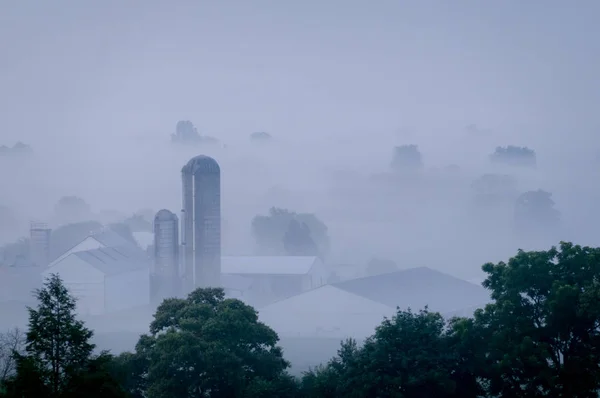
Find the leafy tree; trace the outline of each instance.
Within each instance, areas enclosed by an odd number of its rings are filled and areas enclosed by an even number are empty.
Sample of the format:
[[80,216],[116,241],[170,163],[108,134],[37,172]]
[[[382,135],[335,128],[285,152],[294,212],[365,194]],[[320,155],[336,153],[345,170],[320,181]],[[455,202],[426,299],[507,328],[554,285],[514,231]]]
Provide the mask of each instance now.
[[251,307],[236,299],[225,299],[223,288],[196,289],[185,299],[166,299],[158,308],[150,327],[150,334],[141,336],[136,348],[136,353],[123,361],[129,371],[128,391],[135,393],[145,390],[148,397],[224,397],[261,396],[268,397],[287,396],[295,390],[295,383],[285,371],[289,365],[283,358],[281,349],[277,345],[278,337],[276,333],[258,320],[257,312]]
[[272,207],[269,211],[269,215],[256,215],[252,221],[252,230],[259,254],[278,255],[287,255],[286,251],[284,239],[286,232],[288,232],[292,220],[297,221],[300,225],[305,224],[310,232],[310,237],[316,245],[320,256],[325,256],[329,251],[330,243],[327,226],[313,214],[305,213],[296,213],[286,209]]
[[60,198],[54,208],[56,218],[62,223],[66,224],[79,222],[90,219],[92,215],[91,208],[82,198],[75,196],[65,196]]
[[[58,275],[53,274],[46,280],[42,289],[36,290],[35,295],[39,303],[37,309],[29,308],[29,322],[25,345],[25,353],[13,352],[16,363],[16,376],[7,383],[8,396],[31,397],[64,397],[93,396],[101,391],[104,394],[95,396],[119,397],[119,387],[107,373],[100,372],[109,359],[105,353],[95,358],[92,354],[95,347],[90,341],[94,333],[85,327],[83,323],[75,318],[75,299],[71,296]],[[112,389],[104,388],[112,384]]]
[[285,249],[287,255],[294,256],[314,256],[318,255],[318,248],[311,236],[310,228],[305,223],[301,223],[294,219],[292,219],[289,224],[288,228],[283,238],[284,249]]
[[421,170],[423,167],[423,162],[421,153],[419,150],[417,145],[404,145],[400,146],[396,146],[394,149],[393,158],[392,157],[391,167],[394,171],[399,172],[407,171],[412,172]]
[[483,285],[491,291],[494,302],[475,314],[475,323],[486,332],[487,363],[490,391],[493,396],[520,397],[596,397],[600,386],[600,294],[600,248],[583,247],[562,241],[558,249],[554,247],[547,251],[520,251],[506,263],[487,263],[482,268],[488,275]]
[[536,165],[536,156],[535,151],[526,147],[521,147],[509,145],[510,146],[502,147],[498,146],[490,157],[492,163],[514,166],[535,167]]
[[391,260],[385,259],[376,258],[372,258],[367,264],[366,271],[367,275],[371,275],[370,276],[382,274],[398,271],[398,268],[395,262]]
[[317,397],[424,397],[456,397],[457,382],[454,378],[454,367],[457,357],[444,330],[445,322],[440,314],[429,312],[426,308],[417,313],[399,310],[392,319],[385,319],[375,332],[360,348],[354,340],[348,340],[343,343],[337,357],[332,359],[327,365],[308,372],[304,375],[302,384],[308,396]]

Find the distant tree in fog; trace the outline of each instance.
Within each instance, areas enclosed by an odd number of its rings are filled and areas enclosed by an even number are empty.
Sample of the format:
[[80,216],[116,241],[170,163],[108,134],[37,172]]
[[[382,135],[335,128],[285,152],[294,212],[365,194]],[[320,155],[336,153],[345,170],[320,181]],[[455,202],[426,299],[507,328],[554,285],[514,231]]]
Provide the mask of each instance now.
[[253,142],[267,142],[272,140],[273,138],[269,133],[265,132],[255,132],[250,135],[250,140]]
[[411,172],[421,170],[423,167],[423,162],[421,153],[419,150],[417,145],[404,145],[400,146],[396,146],[394,149],[391,167],[394,171],[399,172],[407,171]]
[[110,229],[131,243],[136,246],[138,246],[138,244],[134,237],[131,229],[128,224],[124,223],[113,223],[109,225]]
[[26,337],[25,332],[17,327],[15,327],[0,334],[0,384],[6,382],[9,378],[13,376],[16,370],[15,352],[21,354],[24,352]]
[[171,140],[173,143],[189,145],[190,144],[214,144],[220,142],[215,137],[200,135],[196,128],[191,121],[179,121],[176,125],[175,133],[171,135]]
[[283,240],[284,248],[287,255],[294,256],[318,256],[319,254],[318,248],[311,236],[310,228],[303,222],[301,223],[294,219],[292,219],[289,224],[288,228],[284,235]]
[[148,219],[144,215],[136,213],[130,217],[126,218],[122,223],[130,227],[131,232],[153,232],[153,218]]
[[535,151],[526,147],[521,147],[509,145],[505,147],[497,147],[492,155],[490,155],[490,159],[493,163],[513,166],[530,167],[536,167],[536,156]]
[[552,193],[539,189],[538,190],[525,192],[518,197],[515,204],[515,221],[517,228],[527,230],[538,228],[545,231],[547,228],[557,226],[560,220],[560,212],[554,207],[555,203],[552,199]]
[[475,199],[477,204],[485,205],[501,203],[508,200],[512,202],[518,196],[517,181],[513,176],[496,174],[484,174],[474,181],[471,185],[471,187],[475,193]]
[[305,224],[310,232],[310,236],[316,245],[320,256],[324,256],[328,254],[330,245],[327,226],[313,214],[307,213],[296,213],[286,209],[272,207],[269,211],[269,215],[256,215],[252,221],[252,230],[257,246],[258,253],[265,255],[286,255],[286,250],[284,244],[284,237],[290,226],[290,222],[294,220],[301,224]]
[[199,142],[200,136],[196,128],[191,121],[178,121],[176,125],[175,133],[171,135],[172,142],[186,144]]
[[30,146],[21,142],[17,142],[12,148],[5,145],[1,145],[0,148],[0,156],[19,155],[32,154],[33,150]]
[[372,276],[376,275],[389,273],[394,272],[399,270],[395,262],[391,260],[385,259],[376,258],[372,258],[367,264],[366,271],[367,275]]
[[84,221],[90,219],[92,215],[91,208],[82,198],[75,196],[64,196],[57,202],[54,208],[55,215],[59,222],[65,224]]
[[15,242],[6,244],[0,247],[0,267],[7,267],[26,266],[30,265],[29,258],[30,260],[30,243],[28,238],[20,238]]

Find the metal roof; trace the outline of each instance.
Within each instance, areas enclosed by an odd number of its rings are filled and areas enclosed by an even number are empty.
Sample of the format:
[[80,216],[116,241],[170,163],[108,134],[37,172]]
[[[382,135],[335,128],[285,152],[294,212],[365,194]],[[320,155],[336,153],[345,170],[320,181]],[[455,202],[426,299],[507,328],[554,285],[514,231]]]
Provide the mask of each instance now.
[[149,261],[145,258],[136,250],[131,250],[131,246],[123,246],[119,247],[107,247],[78,252],[72,254],[89,264],[106,275],[111,275],[143,269],[149,269]]
[[409,307],[416,312],[426,306],[431,310],[443,313],[469,307],[490,301],[490,293],[483,287],[427,267],[417,267],[389,273],[355,279],[333,284],[333,286],[389,306],[398,306],[405,311]]
[[280,275],[303,275],[308,273],[316,262],[318,258],[314,256],[221,256],[221,272],[224,274],[257,274]]

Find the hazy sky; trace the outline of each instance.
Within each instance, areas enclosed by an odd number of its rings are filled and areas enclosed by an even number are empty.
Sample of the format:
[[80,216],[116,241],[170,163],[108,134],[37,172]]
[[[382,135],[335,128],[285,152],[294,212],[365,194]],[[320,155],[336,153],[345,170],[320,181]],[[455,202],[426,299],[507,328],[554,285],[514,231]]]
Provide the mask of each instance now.
[[83,146],[105,143],[107,138],[170,133],[176,120],[190,118],[203,130],[213,135],[245,135],[254,130],[276,131],[296,139],[359,133],[383,134],[404,126],[428,126],[432,129],[473,123],[507,130],[506,134],[533,130],[530,126],[575,126],[578,134],[598,126],[600,41],[592,39],[600,34],[597,21],[599,1],[418,1],[382,0],[374,2],[352,0],[306,1],[115,1],[56,1],[6,0],[0,6],[0,96],[2,141],[48,142],[58,145],[68,138]]

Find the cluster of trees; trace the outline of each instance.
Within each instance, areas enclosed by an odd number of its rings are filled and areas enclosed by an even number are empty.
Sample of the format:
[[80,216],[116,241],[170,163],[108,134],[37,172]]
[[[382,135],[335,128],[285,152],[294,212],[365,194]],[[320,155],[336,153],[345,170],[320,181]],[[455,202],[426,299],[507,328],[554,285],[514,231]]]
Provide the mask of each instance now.
[[307,213],[298,213],[285,209],[273,207],[269,211],[268,215],[256,215],[252,221],[252,232],[256,242],[258,253],[262,255],[272,255],[315,256],[324,257],[329,253],[330,243],[327,226],[313,214]]
[[597,398],[600,388],[600,249],[563,243],[546,251],[520,252],[507,262],[484,264],[483,269],[488,275],[483,285],[491,291],[492,302],[469,318],[444,319],[441,315],[425,308],[416,312],[399,309],[394,317],[382,321],[372,336],[362,343],[349,339],[342,343],[337,355],[327,363],[304,373],[301,378],[292,377],[274,331],[259,321],[255,310],[239,300],[226,298],[221,289],[198,289],[184,299],[167,299],[158,307],[148,334],[141,336],[133,353],[124,353],[115,357],[106,352],[93,354],[92,331],[74,317],[75,302],[55,274],[37,294],[39,308],[31,309],[24,350],[13,349],[14,366],[2,383],[1,396],[6,397],[231,397],[462,397],[542,397]]
[[[535,151],[527,147],[522,147],[510,145],[504,147],[498,146],[490,156],[490,161],[494,164],[498,164],[510,166],[527,167],[531,168],[536,166],[536,155]],[[417,145],[411,144],[409,145],[403,145],[394,147],[392,159],[391,163],[391,167],[394,172],[415,172],[423,169],[423,157]],[[473,132],[476,129],[473,125]]]

